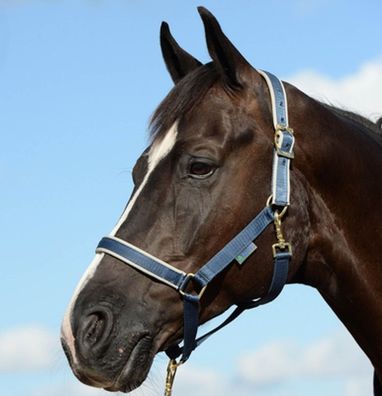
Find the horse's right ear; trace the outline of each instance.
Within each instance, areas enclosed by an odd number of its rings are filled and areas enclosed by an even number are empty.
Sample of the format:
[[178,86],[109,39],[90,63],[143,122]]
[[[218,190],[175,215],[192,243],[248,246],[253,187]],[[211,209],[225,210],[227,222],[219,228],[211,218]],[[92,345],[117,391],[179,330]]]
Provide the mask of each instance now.
[[254,70],[250,64],[236,48],[223,32],[216,18],[204,7],[198,7],[198,10],[204,25],[208,50],[211,57],[221,74],[227,85],[233,88],[238,88],[242,87],[247,73]]
[[162,22],[160,32],[160,41],[162,53],[166,66],[175,84],[186,75],[203,64],[200,62],[187,52],[180,47],[171,34],[168,24],[166,22]]

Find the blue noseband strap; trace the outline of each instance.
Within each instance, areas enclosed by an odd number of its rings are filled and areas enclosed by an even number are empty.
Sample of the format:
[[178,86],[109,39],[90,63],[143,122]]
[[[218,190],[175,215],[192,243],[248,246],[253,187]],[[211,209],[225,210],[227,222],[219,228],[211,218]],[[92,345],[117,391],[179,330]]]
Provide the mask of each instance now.
[[[183,346],[173,345],[166,352],[170,358],[175,359],[181,355],[180,362],[185,362],[193,350],[210,336],[228,324],[244,311],[269,302],[278,296],[287,281],[289,263],[291,258],[291,249],[289,244],[285,242],[281,230],[281,219],[290,201],[290,163],[293,156],[294,137],[293,132],[288,126],[287,101],[283,85],[275,76],[267,72],[259,71],[268,84],[271,95],[275,133],[272,185],[271,198],[265,208],[228,243],[194,274],[184,272],[138,248],[133,245],[114,236],[104,237],[97,246],[96,253],[104,253],[110,255],[143,273],[175,289],[181,294],[184,305],[184,319]],[[212,281],[235,260],[241,265],[256,249],[254,242],[273,221],[275,225],[278,242],[273,245],[274,267],[273,276],[267,294],[259,299],[241,303],[223,323],[200,338],[196,339],[199,320],[200,300],[208,284]]]
[[180,289],[186,277],[186,273],[172,266],[132,245],[116,237],[103,237],[99,243],[96,250],[96,253],[105,253],[112,256],[146,274],[178,290]]

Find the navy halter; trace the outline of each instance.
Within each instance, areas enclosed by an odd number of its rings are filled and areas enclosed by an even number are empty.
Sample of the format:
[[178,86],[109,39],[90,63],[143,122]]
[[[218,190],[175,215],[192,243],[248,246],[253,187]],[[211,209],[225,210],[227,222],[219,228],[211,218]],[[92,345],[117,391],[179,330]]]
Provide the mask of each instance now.
[[[287,103],[285,91],[282,82],[271,73],[259,71],[266,81],[270,90],[273,113],[273,120],[275,131],[275,143],[273,164],[272,193],[264,209],[229,242],[195,273],[186,273],[136,247],[114,236],[104,237],[99,243],[95,253],[105,253],[177,290],[181,294],[184,305],[184,323],[183,346],[173,345],[165,351],[172,361],[181,356],[178,364],[183,363],[188,359],[193,350],[214,333],[232,321],[245,310],[270,302],[278,296],[287,280],[289,264],[292,254],[291,245],[285,241],[281,228],[281,220],[290,203],[290,163],[293,158],[294,135],[288,124]],[[254,241],[271,223],[275,223],[277,242],[272,246],[274,261],[274,268],[272,280],[266,295],[258,299],[239,304],[229,317],[219,326],[198,339],[196,337],[199,324],[199,316],[200,300],[209,283],[235,260],[241,265],[257,248]],[[191,288],[195,292],[188,292]]]

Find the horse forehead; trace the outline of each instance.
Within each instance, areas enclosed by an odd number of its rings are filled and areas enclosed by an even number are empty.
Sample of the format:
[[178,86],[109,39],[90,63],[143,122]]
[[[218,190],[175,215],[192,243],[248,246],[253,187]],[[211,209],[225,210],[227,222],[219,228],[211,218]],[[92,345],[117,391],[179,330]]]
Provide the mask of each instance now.
[[204,138],[214,138],[219,139],[231,131],[234,127],[236,115],[229,109],[220,108],[212,106],[208,108],[199,108],[188,114],[183,117],[182,118],[179,123],[179,140],[181,139],[194,140]]
[[231,143],[241,139],[245,134],[245,138],[250,137],[250,139],[244,139],[249,142],[253,136],[253,131],[256,127],[256,121],[251,115],[239,109],[235,110],[229,109],[224,109],[218,110],[212,109],[212,111],[202,115],[197,112],[191,117],[185,117],[179,123],[179,132],[178,141],[186,146],[210,145],[222,148],[229,148]]

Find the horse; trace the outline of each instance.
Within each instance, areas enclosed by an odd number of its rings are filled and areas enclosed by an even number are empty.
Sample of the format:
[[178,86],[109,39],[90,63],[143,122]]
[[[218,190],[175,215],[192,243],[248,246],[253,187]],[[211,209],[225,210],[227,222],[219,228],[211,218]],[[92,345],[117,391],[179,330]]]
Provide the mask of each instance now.
[[[166,23],[162,22],[160,39],[163,58],[175,85],[156,110],[152,118],[150,144],[135,163],[133,174],[134,187],[126,208],[109,236],[100,242],[94,259],[78,284],[63,319],[61,334],[62,345],[74,374],[83,383],[113,391],[129,392],[141,385],[148,373],[155,355],[164,350],[170,357],[167,394],[171,394],[171,386],[177,365],[185,361],[204,338],[196,340],[196,331],[199,326],[236,305],[235,314],[224,325],[248,308],[270,301],[278,295],[284,284],[300,283],[316,288],[348,330],[374,366],[374,396],[382,396],[382,262],[377,253],[382,247],[382,216],[379,211],[382,195],[382,135],[380,127],[360,115],[316,101],[295,87],[253,67],[225,35],[215,17],[203,7],[199,7],[211,62],[203,64],[178,45]],[[283,188],[277,192],[278,178]]]

